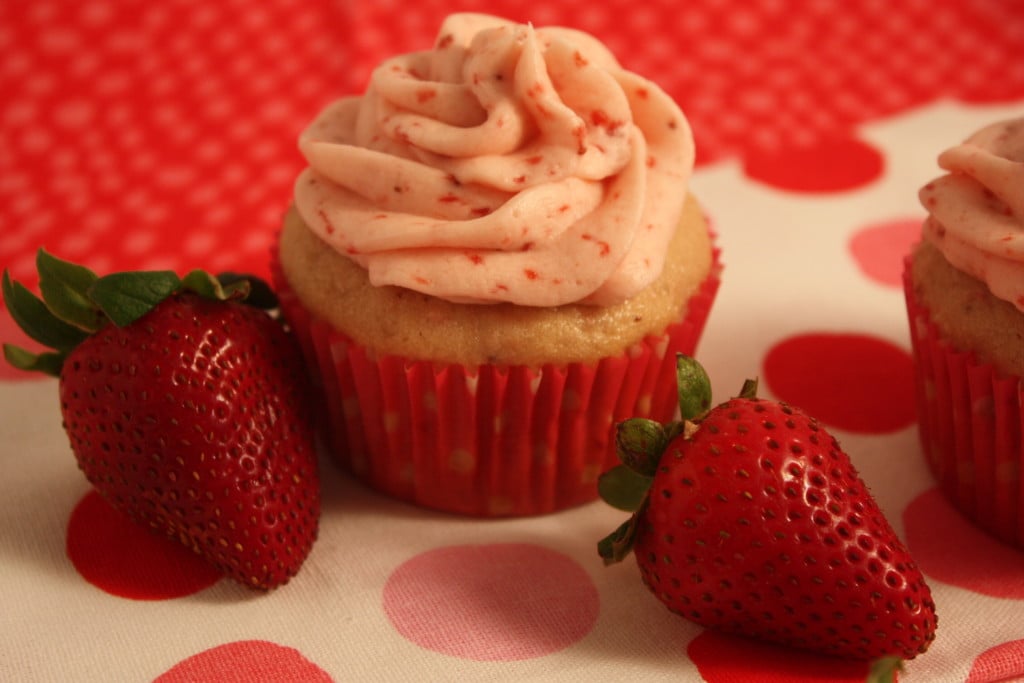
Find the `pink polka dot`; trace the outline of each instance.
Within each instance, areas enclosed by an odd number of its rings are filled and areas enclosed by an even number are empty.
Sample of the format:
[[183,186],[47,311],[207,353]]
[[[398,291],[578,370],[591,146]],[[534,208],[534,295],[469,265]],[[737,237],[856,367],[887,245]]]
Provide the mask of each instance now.
[[856,231],[849,242],[850,252],[863,274],[873,281],[891,287],[898,288],[902,286],[903,259],[920,237],[921,227],[921,219],[893,220],[892,221],[866,226]]
[[74,567],[85,580],[111,595],[137,600],[161,600],[187,596],[205,589],[220,579],[220,573],[200,557],[175,541],[160,537],[137,525],[106,503],[96,491],[89,491],[72,511],[67,529],[66,552]]
[[998,645],[985,651],[974,660],[966,683],[996,683],[1024,679],[1024,640],[1015,640]]
[[296,649],[261,640],[249,640],[232,642],[203,651],[182,661],[155,679],[153,683],[192,683],[196,681],[216,681],[220,683],[247,683],[253,681],[301,681],[305,683],[333,683],[334,679],[321,668],[310,661]]
[[540,546],[525,544],[488,545],[443,547],[417,555],[397,568],[388,579],[383,592],[383,606],[388,618],[402,636],[426,649],[461,658],[479,661],[511,661],[540,657],[563,649],[579,641],[592,629],[599,613],[599,595],[588,574],[576,562],[562,554]]
[[970,524],[944,497],[938,488],[933,488],[920,495],[907,506],[903,513],[907,545],[921,569],[935,579],[978,593],[1004,599],[1024,600],[1024,552],[999,542]]
[[864,142],[851,138],[825,138],[811,145],[794,147],[754,149],[749,151],[745,160],[745,172],[751,178],[782,189],[804,192],[833,192],[852,189],[868,184],[881,176],[884,163],[882,155],[875,149]]
[[688,644],[687,654],[697,667],[702,679],[708,683],[744,683],[750,681],[761,683],[839,683],[864,681],[869,671],[869,662],[837,659],[712,631],[704,631]]
[[771,347],[764,360],[764,378],[769,388],[778,398],[800,408],[827,424],[844,430],[863,433],[886,433],[907,427],[915,421],[915,408],[913,382],[913,362],[909,353],[885,340],[862,334],[843,334],[818,332],[789,337]]

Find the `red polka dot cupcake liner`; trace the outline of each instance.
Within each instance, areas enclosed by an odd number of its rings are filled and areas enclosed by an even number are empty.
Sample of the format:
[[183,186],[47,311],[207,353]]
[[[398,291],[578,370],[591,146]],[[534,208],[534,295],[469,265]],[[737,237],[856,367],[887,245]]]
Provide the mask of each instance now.
[[924,305],[914,297],[908,262],[904,272],[904,287],[915,366],[916,395],[920,441],[928,464],[946,498],[967,518],[977,526],[1005,543],[1024,548],[1024,479],[1020,476],[1024,455],[1021,430],[1024,425],[1024,385],[1019,377],[1001,374],[991,365],[978,362],[972,353],[956,349],[941,334]]
[[597,477],[618,462],[614,449],[614,424],[634,415],[667,422],[676,411],[675,353],[694,354],[718,288],[720,268],[716,258],[715,268],[688,302],[687,316],[660,335],[647,337],[619,356],[605,358],[593,364],[544,365],[539,367],[483,365],[475,368],[390,356],[377,356],[305,309],[288,287],[278,265],[273,266],[282,312],[297,336],[322,397],[324,430],[332,456],[359,480],[390,497],[424,507],[470,516],[493,517],[541,515],[597,499]]

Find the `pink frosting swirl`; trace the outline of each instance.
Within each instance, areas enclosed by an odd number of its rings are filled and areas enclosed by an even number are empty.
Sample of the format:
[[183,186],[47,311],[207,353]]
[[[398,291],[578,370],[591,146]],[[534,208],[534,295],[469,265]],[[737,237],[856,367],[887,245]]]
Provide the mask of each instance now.
[[1024,118],[991,124],[974,134],[963,143],[945,151],[939,157],[939,165],[950,172],[920,189],[919,198],[930,214],[924,228],[924,237],[938,247],[951,264],[985,283],[994,295],[1009,302],[1024,312]]
[[486,15],[457,13],[445,20],[433,49],[392,58],[377,67],[363,96],[345,97],[327,106],[300,137],[299,148],[309,165],[295,182],[295,204],[304,221],[322,240],[366,269],[373,285],[397,285],[456,302],[552,306],[574,302],[605,305],[628,299],[658,277],[683,205],[694,158],[693,139],[687,120],[674,102],[653,83],[621,68],[607,48],[587,34],[568,28],[533,28]]

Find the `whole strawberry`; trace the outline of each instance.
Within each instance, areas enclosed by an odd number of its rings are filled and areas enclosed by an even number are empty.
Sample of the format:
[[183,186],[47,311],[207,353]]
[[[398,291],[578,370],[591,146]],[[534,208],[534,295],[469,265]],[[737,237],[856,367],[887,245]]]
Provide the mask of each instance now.
[[[41,251],[37,255],[42,300],[3,273],[3,295],[11,315],[30,337],[54,350],[37,355],[7,344],[4,356],[16,367],[58,375],[62,421],[76,459],[87,479],[109,503],[135,521],[190,547],[233,579],[263,591],[283,584],[299,570],[317,536],[321,503],[307,389],[297,350],[279,322],[260,309],[242,302],[253,288],[248,280],[221,281],[197,270],[180,279],[172,272],[119,273],[103,277]],[[255,291],[271,296],[267,288]]]
[[603,497],[614,506],[634,512],[632,518],[597,546],[607,564],[620,560],[632,549],[646,586],[671,610],[703,626],[845,658],[869,659],[912,658],[929,648],[937,624],[934,606],[926,581],[837,442],[814,419],[785,404],[756,398],[756,383],[747,381],[740,396],[711,409],[710,381],[697,361],[679,356],[678,369],[682,422],[665,426],[646,420],[629,420],[618,426],[618,445],[623,464],[604,474],[598,484]]

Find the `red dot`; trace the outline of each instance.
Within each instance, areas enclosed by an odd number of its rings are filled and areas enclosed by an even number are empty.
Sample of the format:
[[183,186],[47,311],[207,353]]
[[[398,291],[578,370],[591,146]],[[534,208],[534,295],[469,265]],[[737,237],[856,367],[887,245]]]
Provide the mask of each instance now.
[[305,683],[333,683],[334,679],[318,666],[307,659],[296,649],[261,640],[231,642],[203,651],[180,662],[154,680],[154,683],[191,683],[195,681],[216,681],[220,683],[244,683],[254,681],[301,681]]
[[599,598],[596,588],[585,570],[571,558],[550,549],[528,544],[497,544],[493,545],[443,547],[417,555],[397,568],[388,579],[383,592],[383,605],[388,618],[402,636],[426,649],[461,658],[479,661],[514,661],[544,656],[563,649],[580,640],[592,629],[599,613]]
[[920,495],[907,506],[903,513],[907,546],[923,571],[936,579],[976,593],[1005,599],[1024,600],[1024,552],[1000,542],[970,524],[944,497],[938,488],[933,488]]
[[965,683],[996,683],[1024,679],[1024,640],[1015,640],[998,645],[985,651],[974,660],[968,677]]
[[849,243],[850,252],[860,269],[869,279],[884,285],[896,288],[902,287],[903,259],[920,236],[921,226],[921,219],[908,219],[891,221],[862,227],[855,232]]
[[802,147],[783,147],[769,150],[756,148],[748,150],[745,160],[745,172],[750,177],[778,188],[800,192],[823,193],[843,191],[861,187],[880,177],[884,164],[883,157],[877,150],[865,143],[850,137],[821,138],[816,144]]
[[848,431],[864,433],[887,433],[906,427],[915,421],[913,377],[913,362],[909,353],[889,342],[875,337],[859,334],[808,333],[784,339],[769,349],[764,361],[764,378],[769,388],[778,398],[799,408],[827,424]]
[[709,630],[702,633],[690,642],[687,648],[687,654],[697,667],[702,678],[708,683],[746,683],[754,680],[760,683],[830,683],[861,682],[865,680],[869,671],[869,662],[839,659],[738,637]]
[[66,552],[77,571],[85,580],[111,595],[138,600],[163,600],[191,595],[217,582],[221,575],[214,567],[179,543],[159,536],[136,524],[112,507],[95,491],[89,491],[72,511],[67,529]]

